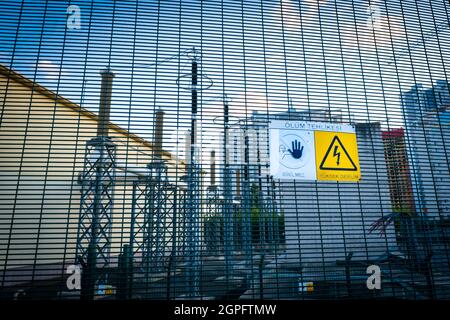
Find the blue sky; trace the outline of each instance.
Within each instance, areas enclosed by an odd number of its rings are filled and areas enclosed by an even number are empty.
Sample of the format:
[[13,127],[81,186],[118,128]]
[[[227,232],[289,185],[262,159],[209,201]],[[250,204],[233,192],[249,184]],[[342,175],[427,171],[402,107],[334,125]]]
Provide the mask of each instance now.
[[[438,79],[447,79],[449,67],[450,32],[447,27],[435,32],[448,18],[450,7],[446,0],[419,1],[411,0],[394,1],[342,0],[264,0],[182,1],[178,0],[142,1],[0,1],[2,16],[0,24],[0,62],[9,66],[55,91],[93,111],[97,110],[100,81],[99,71],[109,64],[115,72],[112,121],[150,139],[154,109],[161,107],[166,111],[172,134],[165,142],[166,147],[177,152],[174,142],[181,138],[188,125],[190,106],[190,93],[185,89],[190,69],[190,54],[176,55],[195,46],[201,55],[201,73],[212,81],[212,87],[202,92],[202,126],[205,149],[220,132],[213,119],[222,113],[221,97],[225,92],[231,99],[231,113],[237,117],[242,117],[254,110],[275,112],[286,110],[289,96],[297,109],[327,108],[352,114],[352,121],[381,121],[386,128],[403,126],[399,97],[401,92],[408,89],[416,82],[428,87]],[[69,5],[78,5],[81,10],[81,30],[68,30],[66,9]],[[181,76],[180,85],[175,81]]]

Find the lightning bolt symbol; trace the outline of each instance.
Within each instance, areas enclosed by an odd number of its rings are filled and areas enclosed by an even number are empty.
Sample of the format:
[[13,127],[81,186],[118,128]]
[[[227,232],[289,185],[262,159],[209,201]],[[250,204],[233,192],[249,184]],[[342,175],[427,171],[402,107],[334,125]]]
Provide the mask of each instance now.
[[337,165],[339,165],[340,161],[340,152],[336,152],[338,151],[338,146],[335,146],[333,154],[333,157],[337,157]]

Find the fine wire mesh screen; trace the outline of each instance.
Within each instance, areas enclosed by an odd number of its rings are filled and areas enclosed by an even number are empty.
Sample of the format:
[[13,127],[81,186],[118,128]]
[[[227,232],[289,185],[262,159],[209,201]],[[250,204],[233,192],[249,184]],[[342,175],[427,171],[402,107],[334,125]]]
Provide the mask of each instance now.
[[449,241],[450,231],[450,85],[449,81],[450,57],[449,2],[445,0],[352,0],[233,0],[71,1],[1,1],[0,42],[0,299],[347,299],[351,298],[450,299]]

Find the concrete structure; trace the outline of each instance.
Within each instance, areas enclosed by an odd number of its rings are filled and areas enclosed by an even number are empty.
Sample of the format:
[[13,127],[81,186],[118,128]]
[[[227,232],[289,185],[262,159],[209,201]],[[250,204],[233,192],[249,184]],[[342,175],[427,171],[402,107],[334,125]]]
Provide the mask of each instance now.
[[426,89],[420,84],[415,85],[408,91],[403,93],[401,97],[405,119],[406,141],[411,169],[411,177],[414,195],[415,208],[419,215],[426,215],[434,217],[446,216],[450,215],[450,161],[449,157],[450,149],[450,103],[449,84],[443,80],[438,80],[432,88]]
[[[97,115],[66,99],[10,69],[0,65],[0,104],[2,108],[0,137],[0,272],[19,267],[28,266],[28,271],[24,270],[17,273],[22,281],[30,280],[37,266],[49,264],[73,264],[80,206],[80,187],[77,180],[83,166],[86,141],[95,136],[98,119]],[[132,186],[129,182],[147,173],[147,165],[151,160],[154,152],[152,144],[140,137],[112,123],[108,123],[109,135],[117,146],[117,183],[114,191],[115,197],[114,201],[111,254],[116,255],[122,244],[128,242]],[[168,166],[168,173],[171,180],[175,180],[175,172],[180,176],[184,171],[184,167],[170,153],[162,152],[161,156]]]
[[[344,260],[348,254],[353,253],[353,259],[373,259],[388,251],[396,250],[396,243],[393,225],[389,226],[383,235],[377,231],[370,233],[371,225],[380,218],[392,213],[386,164],[380,123],[356,123],[356,130],[362,179],[359,183],[317,182],[282,180],[277,181],[278,187],[278,199],[280,210],[285,216],[286,250],[284,256],[279,258],[276,264],[318,268],[335,265],[337,260]],[[342,114],[331,114],[328,110],[300,111],[290,108],[287,112],[270,114],[254,113],[248,122],[247,132],[242,128],[234,130],[230,135],[230,143],[234,150],[229,155],[236,171],[242,166],[243,138],[248,134],[251,173],[250,180],[257,182],[260,177],[263,184],[268,173],[269,162],[268,131],[268,121],[272,119],[330,122],[344,123]],[[261,161],[258,166],[257,155]],[[257,172],[261,166],[261,175]]]

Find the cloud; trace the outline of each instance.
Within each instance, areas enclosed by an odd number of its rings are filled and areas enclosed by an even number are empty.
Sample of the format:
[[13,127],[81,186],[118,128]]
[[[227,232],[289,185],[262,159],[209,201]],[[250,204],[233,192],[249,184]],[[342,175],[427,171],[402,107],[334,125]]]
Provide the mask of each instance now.
[[305,0],[302,2],[306,5],[300,9],[298,0],[283,0],[275,12],[275,17],[278,23],[281,25],[281,21],[285,30],[285,31],[289,31],[298,32],[302,26],[313,23],[317,22],[318,17],[319,7],[322,6],[328,2],[328,0]]
[[403,18],[400,16],[379,16],[376,20],[372,21],[368,19],[364,24],[360,22],[355,25],[357,27],[341,29],[343,47],[357,48],[358,47],[367,49],[382,48],[390,48],[394,45],[406,39],[406,34],[403,25]]
[[64,70],[60,66],[49,60],[39,60],[36,66],[38,73],[42,75],[45,79],[52,80],[56,80],[60,78],[62,76],[66,74]]
[[242,92],[233,99],[230,105],[230,112],[237,116],[242,117],[250,116],[253,111],[266,112],[271,108],[271,102],[268,100],[265,92],[261,90],[255,89],[248,89],[247,92]]
[[[406,38],[402,16],[394,15],[387,16],[381,14],[381,10],[376,1],[366,9],[368,18],[355,24],[350,22],[346,27],[341,27],[339,31],[342,39],[342,43],[344,47],[369,49],[389,47],[402,41]],[[300,35],[302,31],[302,27],[319,25],[318,14],[320,8],[329,2],[326,0],[303,0],[301,9],[297,1],[293,0],[283,0],[274,12],[274,18],[277,24],[283,27],[285,31],[293,35]]]
[[326,4],[329,1],[327,0],[304,0],[304,2],[311,6],[317,6],[317,4],[320,5]]

